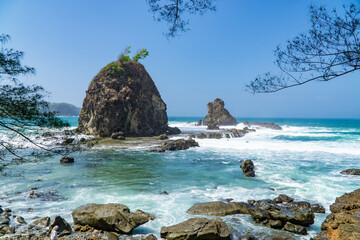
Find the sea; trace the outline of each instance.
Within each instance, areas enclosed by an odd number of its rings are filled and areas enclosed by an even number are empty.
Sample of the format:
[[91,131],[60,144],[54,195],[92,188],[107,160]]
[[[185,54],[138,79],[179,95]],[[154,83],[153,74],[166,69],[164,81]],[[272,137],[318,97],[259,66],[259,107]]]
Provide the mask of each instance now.
[[[59,165],[59,156],[43,157],[35,161],[9,164],[0,170],[0,205],[13,210],[14,214],[23,216],[28,223],[36,216],[42,217],[60,215],[72,224],[71,211],[77,207],[89,203],[119,203],[127,205],[133,211],[140,209],[154,215],[155,219],[135,229],[133,234],[154,234],[159,237],[161,227],[173,225],[193,217],[185,212],[196,203],[212,201],[224,201],[230,198],[237,201],[272,199],[283,193],[299,201],[306,201],[323,205],[326,209],[326,214],[315,214],[315,223],[308,228],[308,236],[295,235],[272,229],[253,222],[250,216],[242,214],[220,217],[233,228],[234,239],[246,232],[273,234],[283,233],[298,239],[309,239],[321,231],[321,224],[330,212],[329,208],[335,198],[360,187],[360,177],[339,174],[343,170],[351,168],[360,168],[360,119],[341,119],[239,118],[237,128],[244,128],[243,121],[275,122],[281,126],[283,130],[275,130],[257,127],[256,131],[239,138],[207,139],[196,139],[200,147],[179,151],[154,153],[137,146],[125,148],[105,146],[70,154],[75,158],[75,164]],[[201,117],[169,117],[169,126],[178,127],[185,134],[207,132],[206,127],[194,125]],[[246,178],[240,168],[241,161],[250,159],[255,163],[256,178]],[[72,125],[69,129],[77,127],[77,117],[62,117]],[[46,198],[28,198],[31,191],[43,193]],[[0,139],[7,137],[0,132]]]

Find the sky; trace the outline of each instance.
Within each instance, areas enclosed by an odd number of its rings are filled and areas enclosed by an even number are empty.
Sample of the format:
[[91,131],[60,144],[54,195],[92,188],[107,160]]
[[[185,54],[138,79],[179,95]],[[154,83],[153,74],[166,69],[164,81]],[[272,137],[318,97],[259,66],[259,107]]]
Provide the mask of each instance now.
[[145,47],[149,52],[149,56],[141,62],[150,74],[167,106],[168,116],[205,116],[207,112],[206,104],[216,98],[225,100],[225,106],[235,117],[265,117],[318,118],[360,118],[360,73],[355,73],[327,82],[315,82],[273,93],[254,95],[245,91],[245,85],[254,79],[257,75],[276,70],[274,63],[274,51],[279,44],[284,45],[286,41],[307,30],[310,26],[309,17],[309,6],[313,4],[334,8],[340,8],[351,3],[360,4],[358,0],[216,0],[217,11],[189,17],[191,30],[178,37],[168,39],[162,34],[167,32],[167,24],[154,21],[145,0],[51,0],[0,0],[0,33],[11,34],[12,40],[6,46],[25,52],[24,63],[36,69],[36,75],[19,78],[24,82],[41,85],[50,93],[49,102],[66,102],[81,106],[91,79],[108,63],[115,60],[128,45],[135,51]]

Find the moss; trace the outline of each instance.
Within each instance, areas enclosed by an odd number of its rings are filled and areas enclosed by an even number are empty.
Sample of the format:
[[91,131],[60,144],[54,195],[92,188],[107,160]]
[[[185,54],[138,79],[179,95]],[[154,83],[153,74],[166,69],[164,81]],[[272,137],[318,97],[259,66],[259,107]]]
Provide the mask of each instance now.
[[106,72],[112,74],[122,74],[126,71],[119,65],[122,65],[118,62],[111,62],[102,69],[101,72]]
[[86,114],[84,113],[86,112],[82,109],[81,108],[80,115]]

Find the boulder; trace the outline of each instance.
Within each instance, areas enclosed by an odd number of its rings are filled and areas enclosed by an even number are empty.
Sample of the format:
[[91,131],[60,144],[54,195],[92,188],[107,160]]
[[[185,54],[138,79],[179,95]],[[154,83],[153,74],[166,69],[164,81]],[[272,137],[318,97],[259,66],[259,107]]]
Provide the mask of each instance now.
[[111,138],[117,140],[125,140],[125,137],[123,135],[125,134],[122,132],[116,132],[111,134]]
[[245,161],[244,161],[243,165],[242,165],[239,167],[243,170],[243,174],[244,173],[246,177],[255,177],[254,164],[252,161],[253,160],[247,160]]
[[342,173],[340,174],[355,175],[360,175],[360,169],[349,169],[345,170],[339,173]]
[[105,204],[99,204],[89,203],[91,204],[84,205],[77,208],[72,212],[72,216],[75,224],[82,225],[88,225],[95,228],[100,230],[111,231],[121,233],[130,233],[134,228],[147,222],[153,219],[152,215],[142,212],[136,211],[135,213],[131,213],[128,207],[124,205],[120,204],[113,203]]
[[260,126],[260,127],[267,128],[275,130],[282,130],[282,127],[280,125],[273,123],[275,122],[268,123],[258,122],[255,122],[251,123],[251,125]]
[[217,125],[234,125],[238,124],[236,118],[232,116],[226,108],[224,108],[224,102],[222,99],[216,98],[213,102],[209,102],[207,105],[208,113],[204,119],[204,123],[208,125],[209,123]]
[[230,229],[226,224],[226,223],[219,219],[196,218],[192,218],[186,221],[172,226],[166,227],[162,227],[160,233],[161,237],[170,240],[210,240],[208,239],[215,240],[231,240],[231,234],[229,230]]
[[316,235],[315,238],[317,240],[351,240],[360,239],[360,188],[350,193],[346,193],[342,196],[337,198],[336,199],[335,203],[330,206],[331,214],[326,218],[321,227],[322,232]]
[[198,215],[217,216],[223,216],[237,214],[249,214],[248,209],[251,206],[247,203],[241,202],[234,202],[226,203],[218,201],[213,202],[199,203],[198,203],[194,205],[189,209],[188,209],[186,213],[194,215]]
[[195,140],[191,139],[179,139],[177,140],[171,140],[166,142],[159,148],[151,150],[153,152],[161,152],[170,151],[185,150],[190,148],[191,147],[199,147],[199,145]]
[[63,164],[74,163],[74,158],[72,157],[65,156],[60,159],[60,163]]
[[60,216],[55,216],[55,217],[51,219],[49,227],[50,232],[55,226],[58,226],[59,228],[57,232],[59,237],[71,234],[72,230],[71,226]]
[[83,133],[100,137],[110,137],[113,133],[124,132],[124,137],[131,136],[157,136],[164,133],[169,134],[176,134],[180,133],[180,129],[168,127],[168,119],[166,111],[166,105],[162,99],[158,90],[150,76],[147,72],[142,64],[132,61],[122,63],[118,61],[109,64],[102,69],[92,80],[86,93],[81,112],[80,111],[78,130]]

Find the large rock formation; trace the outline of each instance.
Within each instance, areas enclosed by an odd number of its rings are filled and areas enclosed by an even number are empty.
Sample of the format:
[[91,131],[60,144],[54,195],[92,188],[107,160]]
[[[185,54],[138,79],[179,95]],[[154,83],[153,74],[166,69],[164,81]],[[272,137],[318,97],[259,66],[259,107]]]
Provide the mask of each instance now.
[[216,98],[213,102],[209,102],[207,105],[208,113],[205,118],[204,120],[204,124],[209,125],[235,125],[238,123],[237,122],[236,118],[232,116],[226,108],[224,108],[224,102],[222,99]]
[[112,203],[108,204],[96,204],[92,203],[90,204],[84,205],[77,208],[72,212],[72,216],[75,224],[85,226],[87,225],[95,228],[101,230],[118,232],[119,233],[130,233],[134,228],[147,222],[154,219],[151,215],[141,211],[142,210],[138,210],[134,213],[131,213],[128,207],[124,205]]
[[145,69],[140,63],[130,61],[130,62],[121,63],[118,61],[110,63],[106,66],[95,76],[90,84],[85,97],[79,119],[79,125],[78,129],[83,133],[102,137],[109,137],[114,133],[123,132],[125,136],[153,136],[165,133],[170,134],[180,133],[179,129],[169,128],[167,124],[168,120],[166,110],[166,105],[161,98],[159,92],[150,76]]
[[347,193],[340,197],[336,198],[335,203],[330,206],[331,214],[326,218],[321,227],[322,232],[315,236],[315,240],[356,240],[360,239],[360,189],[355,190],[355,191],[348,194]]

